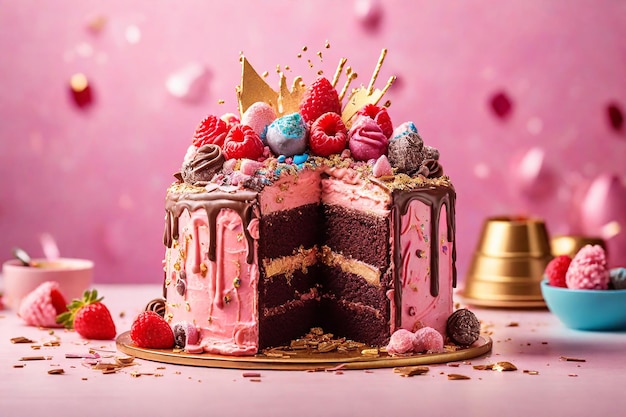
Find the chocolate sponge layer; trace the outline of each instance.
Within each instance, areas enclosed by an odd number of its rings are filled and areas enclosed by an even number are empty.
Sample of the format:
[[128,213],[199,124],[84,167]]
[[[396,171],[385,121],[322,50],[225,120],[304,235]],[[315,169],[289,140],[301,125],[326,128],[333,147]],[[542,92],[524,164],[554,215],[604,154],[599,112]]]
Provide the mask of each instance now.
[[348,272],[343,271],[338,267],[327,266],[325,265],[321,267],[323,272],[320,279],[321,290],[323,294],[330,294],[338,299],[342,299],[351,302],[360,303],[371,307],[387,317],[389,313],[389,302],[386,296],[386,288],[382,286],[369,285],[362,277]]
[[322,239],[324,244],[328,246],[334,251],[342,254],[347,257],[353,258],[381,269],[386,270],[390,262],[390,252],[389,248],[390,236],[390,228],[388,219],[333,205],[324,205],[323,208],[325,225]]
[[296,339],[306,334],[315,324],[318,317],[319,303],[315,298],[308,300],[299,300],[268,310],[260,309],[259,326],[259,348],[264,349],[269,347],[288,346],[291,340]]
[[261,309],[281,305],[288,301],[300,298],[300,295],[310,292],[311,288],[317,287],[317,281],[319,266],[315,265],[307,268],[306,274],[301,270],[294,271],[288,278],[285,274],[277,275],[269,279],[262,278],[259,282],[259,306]]
[[320,317],[322,321],[321,325],[324,331],[332,333],[337,336],[345,337],[349,339],[369,344],[375,346],[384,346],[388,341],[390,336],[389,331],[389,324],[387,319],[372,309],[358,303],[353,303],[343,300],[339,300],[329,295],[322,296],[320,307]]
[[260,259],[273,259],[285,256],[290,256],[301,246],[306,249],[312,248],[320,241],[321,237],[319,227],[322,221],[322,213],[318,204],[310,204],[296,208],[272,213],[261,217],[260,222],[260,235],[258,253]]

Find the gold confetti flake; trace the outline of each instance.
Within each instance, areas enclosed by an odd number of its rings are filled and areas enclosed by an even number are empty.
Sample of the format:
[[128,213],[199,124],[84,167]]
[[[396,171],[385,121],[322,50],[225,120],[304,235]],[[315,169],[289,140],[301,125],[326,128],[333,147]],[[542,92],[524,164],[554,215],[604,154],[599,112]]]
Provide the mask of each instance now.
[[379,354],[379,349],[377,348],[367,348],[369,349],[365,349],[361,350],[361,354],[365,356],[378,356]]
[[134,357],[130,356],[116,356],[115,359],[116,363],[123,366],[127,366],[133,364],[135,359]]
[[425,366],[408,366],[404,367],[398,367],[394,368],[394,373],[397,373],[401,375],[399,376],[406,377],[411,377],[417,375],[422,375],[428,372],[429,368]]
[[30,343],[34,343],[36,342],[26,337],[20,336],[19,337],[15,337],[10,339],[11,343],[15,344]]
[[560,360],[572,362],[586,362],[586,359],[576,358],[564,356],[562,356],[561,355]]
[[53,375],[57,375],[64,374],[64,369],[60,368],[56,368],[48,371],[48,374]]
[[498,371],[504,372],[505,371],[516,371],[517,367],[511,363],[506,361],[502,361],[504,362],[498,362],[493,366],[493,370]]
[[465,375],[452,373],[454,374],[448,374],[447,376],[448,380],[467,380],[471,379],[470,377]]
[[477,370],[483,370],[506,371],[513,371],[517,370],[517,367],[510,362],[505,361],[501,361],[493,364],[479,365],[474,365],[473,368]]
[[27,356],[19,359],[21,361],[33,361],[46,360],[50,360],[53,358],[50,356]]

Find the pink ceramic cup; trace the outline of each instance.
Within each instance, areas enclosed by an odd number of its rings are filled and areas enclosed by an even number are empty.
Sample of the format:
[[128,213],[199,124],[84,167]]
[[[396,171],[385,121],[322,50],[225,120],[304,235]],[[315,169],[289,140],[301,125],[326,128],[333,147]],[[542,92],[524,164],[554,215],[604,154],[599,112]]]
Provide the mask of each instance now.
[[3,304],[16,312],[22,299],[41,284],[47,281],[55,281],[59,283],[61,291],[68,303],[75,298],[81,298],[85,290],[89,288],[92,282],[94,265],[92,261],[82,259],[60,258],[51,262],[45,259],[34,259],[35,267],[25,266],[17,259],[9,260],[3,263],[2,278],[4,291]]

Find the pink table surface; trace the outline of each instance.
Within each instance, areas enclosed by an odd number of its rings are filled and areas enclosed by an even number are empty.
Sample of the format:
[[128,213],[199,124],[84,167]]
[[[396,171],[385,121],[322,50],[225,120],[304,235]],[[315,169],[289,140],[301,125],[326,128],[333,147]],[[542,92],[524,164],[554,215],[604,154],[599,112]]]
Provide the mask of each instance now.
[[[444,364],[431,366],[428,374],[407,378],[401,377],[390,369],[343,371],[345,372],[261,371],[260,383],[243,376],[243,371],[164,364],[143,360],[114,374],[104,374],[82,364],[81,359],[66,359],[66,353],[86,353],[92,348],[115,352],[115,342],[87,342],[71,331],[57,330],[51,335],[48,330],[25,326],[15,314],[8,310],[0,311],[0,415],[93,416],[147,415],[180,416],[194,415],[319,416],[415,416],[419,415],[508,416],[582,416],[623,415],[626,405],[624,386],[626,366],[626,332],[603,333],[574,331],[566,328],[547,310],[504,310],[471,308],[483,322],[493,341],[493,349],[491,353],[454,367]],[[129,330],[133,318],[148,301],[161,293],[157,285],[100,285],[99,290],[115,319],[118,332]],[[61,346],[33,350],[29,344],[12,344],[9,339],[22,335],[41,343],[59,337]],[[508,372],[477,370],[471,365],[490,364],[506,360],[517,366],[518,371]],[[20,362],[21,356],[50,355],[52,360]],[[448,380],[450,372],[470,376],[470,380]],[[48,375],[51,368],[64,368],[64,375]],[[131,371],[158,374],[132,377]],[[586,360],[582,362],[564,361],[563,356]]]

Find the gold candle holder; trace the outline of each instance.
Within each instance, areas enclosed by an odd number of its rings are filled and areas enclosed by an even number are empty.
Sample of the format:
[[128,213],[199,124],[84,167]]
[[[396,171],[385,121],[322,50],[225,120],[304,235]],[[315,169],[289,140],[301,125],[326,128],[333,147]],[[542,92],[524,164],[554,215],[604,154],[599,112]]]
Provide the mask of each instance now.
[[464,291],[460,295],[470,304],[489,307],[524,308],[546,307],[541,292],[540,284],[546,266],[553,257],[548,233],[544,221],[540,219],[502,216],[489,218],[485,222],[466,278]]

